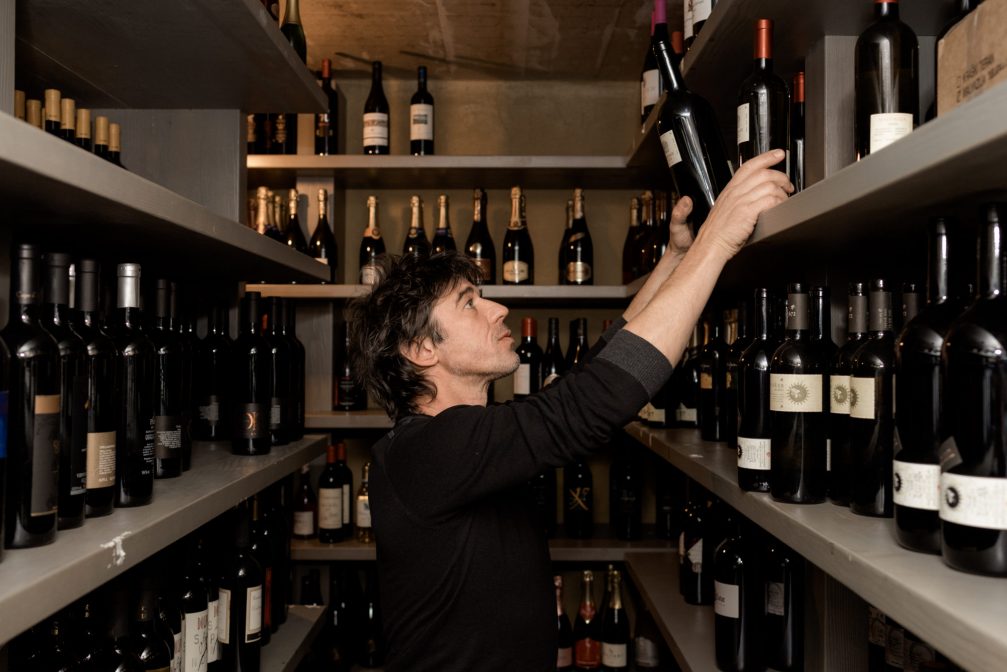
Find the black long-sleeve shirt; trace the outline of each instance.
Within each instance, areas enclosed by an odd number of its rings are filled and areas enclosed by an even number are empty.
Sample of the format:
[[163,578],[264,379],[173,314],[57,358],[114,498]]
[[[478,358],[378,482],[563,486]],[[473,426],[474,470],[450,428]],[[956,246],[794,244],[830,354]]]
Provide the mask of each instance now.
[[534,519],[526,482],[545,468],[563,466],[604,446],[665,382],[672,370],[666,358],[644,339],[625,331],[615,334],[587,366],[568,374],[545,390],[522,401],[495,406],[455,406],[433,416],[405,416],[372,449],[370,507],[376,539],[384,629],[389,648],[385,669],[389,672],[500,670],[530,672],[554,670],[556,650],[555,602],[547,543]]

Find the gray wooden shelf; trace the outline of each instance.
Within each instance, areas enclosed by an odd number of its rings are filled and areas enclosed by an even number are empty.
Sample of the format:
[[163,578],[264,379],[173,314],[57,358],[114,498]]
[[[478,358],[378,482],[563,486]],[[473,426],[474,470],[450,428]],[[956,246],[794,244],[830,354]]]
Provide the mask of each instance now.
[[305,426],[309,429],[384,429],[391,428],[393,424],[390,418],[383,410],[371,409],[363,411],[310,411],[305,414]]
[[658,553],[626,553],[625,560],[629,575],[642,597],[679,665],[684,672],[705,672],[716,670],[714,631],[714,612],[712,606],[696,606],[687,604],[679,593],[678,554],[670,552]]
[[91,108],[172,109],[239,109],[250,112],[322,112],[326,103],[312,73],[304,66],[261,3],[256,0],[178,0],[171,2],[118,2],[114,0],[33,0],[17,4],[16,18],[18,86],[40,96],[44,88],[55,87]]
[[0,192],[8,209],[7,221],[36,237],[42,232],[70,248],[91,249],[100,244],[104,253],[130,255],[130,261],[148,259],[168,272],[177,272],[182,259],[187,272],[218,278],[321,281],[328,271],[314,260],[151,181],[116,166],[6,114],[0,113]]
[[322,435],[309,435],[297,442],[273,448],[268,455],[253,457],[231,455],[229,444],[195,444],[193,458],[193,468],[176,479],[156,480],[152,504],[142,507],[117,509],[109,516],[87,520],[81,528],[59,532],[54,543],[37,548],[7,550],[0,565],[0,610],[5,616],[0,621],[0,645],[52,613],[101,585],[255,493],[324,453],[328,440]]
[[936,647],[965,669],[984,670],[1000,669],[1007,656],[1007,580],[960,573],[944,565],[938,556],[910,552],[898,546],[893,537],[892,520],[858,516],[834,504],[795,505],[776,502],[767,494],[743,492],[738,486],[736,454],[723,443],[702,442],[698,430],[652,429],[635,422],[627,427],[629,434],[863,598]]
[[312,644],[324,627],[327,610],[325,606],[291,605],[288,611],[287,619],[271,637],[268,645],[262,648],[260,665],[263,672],[293,672],[311,648]]

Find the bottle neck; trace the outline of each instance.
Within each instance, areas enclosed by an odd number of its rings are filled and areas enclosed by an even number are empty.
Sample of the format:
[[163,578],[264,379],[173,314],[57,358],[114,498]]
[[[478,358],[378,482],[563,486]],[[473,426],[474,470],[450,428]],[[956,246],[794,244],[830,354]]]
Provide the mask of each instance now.
[[648,227],[655,227],[653,199],[645,195],[643,203],[643,213],[644,225]]
[[770,304],[768,294],[760,293],[756,299],[753,313],[754,315],[754,328],[755,338],[762,340],[768,340],[771,328],[770,319]]
[[788,337],[797,338],[803,337],[807,335],[809,328],[809,296],[806,294],[789,294],[787,302],[786,331]]
[[439,232],[445,232],[450,230],[449,215],[449,204],[445,201],[439,204],[439,221],[438,228]]
[[897,20],[899,17],[899,6],[897,1],[889,1],[885,2],[875,2],[875,16],[880,19],[885,18],[883,19]]
[[367,228],[365,231],[365,237],[378,238],[380,235],[378,224],[378,219],[377,204],[373,203],[368,205],[368,223]]
[[480,194],[473,199],[473,223],[478,225],[483,223],[483,199]]
[[884,290],[876,291],[872,290],[870,294],[869,317],[869,331],[876,335],[884,335],[893,331],[892,298],[891,292]]
[[522,228],[520,194],[512,194],[512,210],[508,228],[514,229],[518,229]]
[[666,90],[675,92],[686,90],[676,57],[673,51],[667,29],[667,24],[657,24],[652,42],[652,47],[663,81]]
[[621,575],[617,572],[612,575],[611,593],[608,605],[607,605],[610,610],[620,610],[623,608],[621,596]]
[[557,322],[550,322],[548,326],[548,338],[547,342],[549,346],[558,347],[559,343],[559,326]]
[[862,294],[853,294],[849,296],[848,323],[848,333],[851,338],[859,338],[867,332],[868,301],[866,296]]
[[764,72],[769,73],[773,72],[773,58],[756,58],[753,60],[755,69]]
[[831,332],[831,307],[827,296],[823,294],[815,297],[812,314],[813,318],[812,322],[810,335],[812,340],[825,340],[830,338]]
[[411,205],[411,215],[410,236],[416,236],[423,229],[422,218],[422,206],[418,202]]
[[372,70],[372,91],[376,91],[381,89],[382,85],[382,70],[380,64],[376,64]]
[[423,92],[427,92],[427,75],[425,70],[419,70],[417,80],[418,87],[418,91]]
[[979,287],[980,295],[992,298],[1002,294],[1003,268],[1002,230],[999,221],[988,221],[986,234],[982,241],[982,252],[980,260],[980,266]]
[[286,7],[286,14],[284,23],[297,24],[301,23],[299,12],[299,0],[287,0]]

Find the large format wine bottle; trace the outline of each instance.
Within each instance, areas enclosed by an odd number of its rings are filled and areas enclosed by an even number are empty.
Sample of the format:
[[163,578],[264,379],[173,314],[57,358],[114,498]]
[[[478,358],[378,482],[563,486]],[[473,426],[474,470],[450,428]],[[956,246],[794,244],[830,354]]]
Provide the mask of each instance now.
[[629,655],[630,629],[627,614],[622,602],[622,581],[620,572],[616,569],[612,574],[612,580],[610,594],[604,613],[602,627],[602,669],[608,672],[615,672],[628,669],[629,665]]
[[[641,86],[640,97],[641,124],[644,124],[659,99],[661,91],[660,82],[660,74],[653,51],[648,43],[647,51],[641,73],[640,82]],[[651,24],[650,39],[653,40],[655,25],[655,11],[651,11]],[[664,4],[667,0],[655,0],[655,2]]]
[[280,30],[302,62],[306,62],[306,40],[299,13],[299,0],[286,0],[285,12]]
[[812,287],[810,292],[811,300],[811,318],[810,341],[813,347],[817,352],[817,356],[825,367],[823,374],[825,384],[823,398],[823,415],[826,431],[826,465],[827,471],[831,471],[831,465],[830,398],[831,383],[829,372],[829,365],[835,358],[838,349],[831,336],[831,308],[830,291],[828,287]]
[[33,244],[20,244],[15,247],[14,274],[11,284],[10,319],[0,335],[6,347],[2,359],[9,362],[9,392],[0,404],[6,403],[11,411],[7,420],[7,481],[4,529],[4,542],[8,549],[43,545],[54,540],[57,525],[60,386],[59,350],[55,341],[41,326],[41,298],[39,249]]
[[260,668],[261,642],[262,633],[263,581],[262,569],[251,553],[251,514],[249,502],[245,501],[235,510],[234,547],[222,569],[219,585],[218,610],[218,636],[223,669],[258,672]]
[[794,187],[794,193],[802,192],[805,187],[805,78],[805,72],[799,72],[794,75],[793,84],[793,93],[791,109],[790,134],[790,179]]
[[268,342],[261,336],[260,305],[261,295],[257,292],[247,292],[242,300],[239,337],[233,342],[232,355],[233,368],[231,392],[232,452],[237,455],[258,455],[270,452],[271,442],[269,427],[271,402],[270,391],[270,348]]
[[62,253],[48,253],[45,258],[45,300],[40,323],[58,343],[60,387],[58,529],[74,528],[83,524],[85,510],[86,454],[85,410],[84,343],[70,327],[70,294],[69,271],[72,261],[69,255]]
[[763,583],[753,549],[753,541],[737,526],[714,552],[714,614],[715,653],[718,669],[725,672],[745,672],[762,668],[762,651],[764,603]]
[[383,90],[382,81],[382,62],[374,61],[372,65],[372,81],[371,88],[365,103],[363,115],[363,153],[368,155],[383,154],[389,154],[389,106]]
[[84,412],[85,452],[85,515],[92,518],[112,513],[115,491],[116,443],[115,395],[115,367],[117,354],[114,343],[99,329],[99,297],[100,266],[92,259],[82,259],[76,263],[76,306],[78,313],[73,329],[84,343],[85,408]]
[[710,338],[698,357],[699,381],[698,416],[701,435],[704,441],[723,441],[728,431],[726,425],[729,420],[725,401],[726,383],[726,361],[729,349],[721,334],[721,325],[719,319],[713,319],[711,323]]
[[581,285],[594,285],[593,260],[593,245],[585,214],[583,190],[577,187],[574,191],[572,221],[569,235],[561,252],[563,261],[562,284]]
[[[739,165],[765,152],[775,149],[790,151],[789,127],[790,109],[790,96],[786,83],[773,72],[773,21],[769,19],[757,19],[755,27],[753,72],[743,83],[739,94],[737,112],[737,141]],[[785,161],[777,164],[776,169],[789,173],[789,165]]]
[[427,89],[427,67],[419,66],[417,70],[417,90],[413,95],[410,101],[410,154],[415,155],[434,155],[434,99]]
[[435,232],[431,246],[431,253],[436,254],[456,250],[456,246],[450,225],[449,210],[449,197],[445,194],[441,194],[438,198],[438,207],[439,213],[438,226]]
[[488,212],[486,194],[481,188],[475,188],[473,196],[473,223],[466,243],[465,252],[473,261],[479,269],[481,276],[480,284],[487,285],[496,284],[496,263],[495,247],[486,222],[486,216]]
[[773,540],[767,546],[763,563],[766,590],[765,599],[764,651],[766,665],[781,672],[800,672],[804,670],[804,576],[805,560],[779,541]]
[[941,502],[940,506],[942,554],[946,564],[963,571],[1002,576],[1007,575],[1007,461],[1002,423],[1007,414],[1007,397],[1002,392],[1007,384],[1007,299],[1004,295],[1004,218],[1007,205],[991,204],[983,207],[985,230],[981,243],[978,299],[952,324],[946,337],[942,354],[942,379],[951,438],[942,445]]
[[565,612],[563,604],[563,579],[561,575],[555,575],[554,580],[557,608],[557,657],[556,668],[557,672],[571,672],[573,668],[573,648],[574,644],[572,627],[569,619]]
[[137,263],[118,264],[117,273],[116,321],[109,327],[109,334],[114,340],[118,354],[118,363],[116,367],[116,394],[118,398],[116,448],[116,506],[136,506],[151,502],[154,474],[154,409],[155,353],[154,348],[143,327],[143,319],[140,309],[140,282],[141,268]]
[[359,276],[361,284],[372,286],[378,283],[381,279],[379,269],[379,258],[383,256],[386,251],[378,223],[378,198],[372,195],[367,197],[368,223],[363,235],[359,250]]
[[754,340],[742,353],[738,366],[738,408],[739,418],[737,451],[738,455],[738,484],[742,490],[768,492],[770,487],[771,449],[770,400],[770,363],[778,344],[770,330],[770,298],[768,289],[755,289],[754,302]]
[[597,611],[594,600],[594,573],[590,570],[584,570],[582,576],[582,595],[578,612],[574,626],[574,663],[577,670],[598,670],[601,665],[601,649],[600,634],[597,621]]
[[423,259],[430,255],[430,241],[427,239],[423,219],[423,205],[422,198],[418,195],[410,196],[411,222],[403,247],[403,255]]
[[961,312],[960,304],[951,297],[949,283],[950,244],[948,232],[950,221],[937,217],[929,226],[929,271],[927,284],[928,306],[904,327],[896,342],[895,359],[895,379],[902,392],[895,397],[895,424],[893,478],[893,496],[896,540],[904,547],[923,552],[940,553],[940,446],[949,437],[940,377],[940,358],[945,336],[952,322]]
[[894,335],[892,329],[892,299],[888,284],[881,279],[872,281],[869,299],[869,337],[856,353],[851,366],[849,435],[852,473],[850,484],[850,508],[855,514],[888,517],[892,516],[892,472],[894,417],[894,370],[895,366]]
[[829,473],[828,496],[833,503],[848,507],[850,482],[853,477],[853,457],[850,451],[849,428],[850,402],[850,377],[854,355],[867,338],[868,316],[868,304],[865,283],[855,282],[849,284],[848,305],[848,340],[838,351],[830,366],[829,439],[831,443],[831,469]]
[[542,351],[536,341],[537,325],[535,318],[526,317],[522,319],[522,343],[516,348],[516,353],[519,357],[519,365],[514,376],[514,399],[521,399],[539,391],[541,383]]
[[827,486],[827,440],[823,406],[826,382],[827,364],[818,357],[818,352],[810,340],[808,294],[800,283],[788,285],[786,338],[774,354],[770,366],[770,403],[772,430],[771,449],[771,493],[776,500],[795,503],[816,503],[824,500]]
[[228,333],[228,309],[225,303],[217,301],[209,309],[207,319],[207,335],[198,345],[194,370],[195,382],[195,398],[197,418],[194,424],[194,439],[204,441],[222,441],[230,438],[231,428],[228,423],[232,364],[232,343]]
[[182,350],[178,335],[170,329],[170,298],[172,283],[165,279],[158,279],[156,283],[155,316],[151,339],[156,351],[154,383],[154,432],[155,478],[170,478],[180,476],[182,472]]
[[319,215],[315,229],[308,245],[311,256],[321,263],[326,264],[330,270],[330,281],[335,282],[335,276],[338,263],[338,247],[328,221],[327,213],[328,195],[326,189],[319,189],[317,198]]
[[322,64],[319,83],[326,100],[326,111],[315,115],[315,128],[314,151],[315,155],[333,155],[338,153],[338,96],[331,72],[331,60],[327,58],[322,60]]
[[293,400],[293,370],[292,365],[293,347],[283,333],[284,325],[283,298],[271,297],[269,301],[269,312],[268,329],[264,335],[269,348],[270,373],[269,378],[270,395],[269,426],[270,437],[273,445],[285,444],[293,440],[295,435],[296,413]]
[[504,242],[502,257],[502,284],[534,285],[534,252],[524,215],[523,195],[520,187],[513,187],[511,191],[511,200],[512,210],[510,220]]
[[304,237],[298,213],[298,204],[299,196],[297,190],[292,188],[288,193],[287,216],[286,226],[283,231],[284,235],[283,243],[289,247],[293,248],[302,253],[309,254],[309,249],[308,244]]
[[874,0],[875,20],[858,38],[855,50],[855,117],[854,121],[857,159],[862,158],[883,148],[910,133],[918,122],[919,88],[918,45],[916,35],[909,26],[899,20],[899,0]]
[[676,189],[680,196],[688,196],[693,200],[692,222],[697,230],[706,218],[716,198],[732,176],[732,171],[714,111],[707,101],[687,90],[668,36],[667,19],[661,2],[656,7],[656,20],[653,47],[667,95],[658,122],[658,130],[667,162],[672,173]]
[[593,477],[590,468],[583,459],[564,467],[564,491],[563,495],[564,509],[564,524],[566,533],[569,537],[579,539],[592,537],[594,520]]

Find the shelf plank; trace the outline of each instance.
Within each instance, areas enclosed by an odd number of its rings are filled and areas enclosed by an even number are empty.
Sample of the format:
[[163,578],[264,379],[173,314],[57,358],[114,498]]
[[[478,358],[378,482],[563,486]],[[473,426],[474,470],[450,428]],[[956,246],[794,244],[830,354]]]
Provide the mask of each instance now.
[[270,643],[262,648],[260,665],[262,670],[272,672],[293,672],[310,649],[315,639],[324,627],[326,610],[325,606],[291,605],[289,609],[286,622],[271,636]]
[[629,434],[829,574],[967,669],[999,669],[1007,655],[1007,581],[957,572],[944,565],[938,556],[910,552],[898,546],[893,537],[892,520],[858,516],[835,504],[797,505],[775,502],[768,494],[748,493],[738,488],[736,454],[723,443],[702,442],[698,430],[652,429],[635,422],[626,428]]
[[171,2],[118,2],[114,0],[34,0],[18,4],[16,19],[18,86],[40,97],[44,88],[55,87],[77,100],[79,106],[142,109],[239,109],[250,112],[322,112],[327,104],[312,74],[302,63],[263,6],[255,0],[178,0]]
[[59,532],[54,543],[41,547],[6,551],[0,566],[0,611],[18,616],[0,619],[0,645],[59,609],[125,571],[255,493],[324,453],[328,438],[320,435],[308,435],[298,442],[273,448],[268,455],[255,457],[235,456],[230,453],[230,444],[195,443],[192,469],[179,478],[155,481],[153,503],[142,507],[117,509],[109,516],[87,520],[81,528]]
[[310,429],[389,429],[394,425],[384,410],[370,409],[365,411],[329,411],[307,412],[305,418],[305,427]]
[[627,552],[625,559],[627,570],[682,670],[686,672],[704,672],[717,669],[715,654],[714,613],[712,606],[696,606],[687,604],[679,593],[678,568],[678,557],[675,552],[643,554]]
[[92,249],[100,242],[104,253],[130,255],[130,262],[142,256],[170,273],[177,274],[180,260],[185,260],[186,273],[229,279],[320,280],[328,276],[328,270],[314,260],[144,178],[116,166],[6,114],[0,113],[0,193],[14,216],[7,219],[19,223],[29,235],[38,236],[41,230],[46,237],[80,249]]

